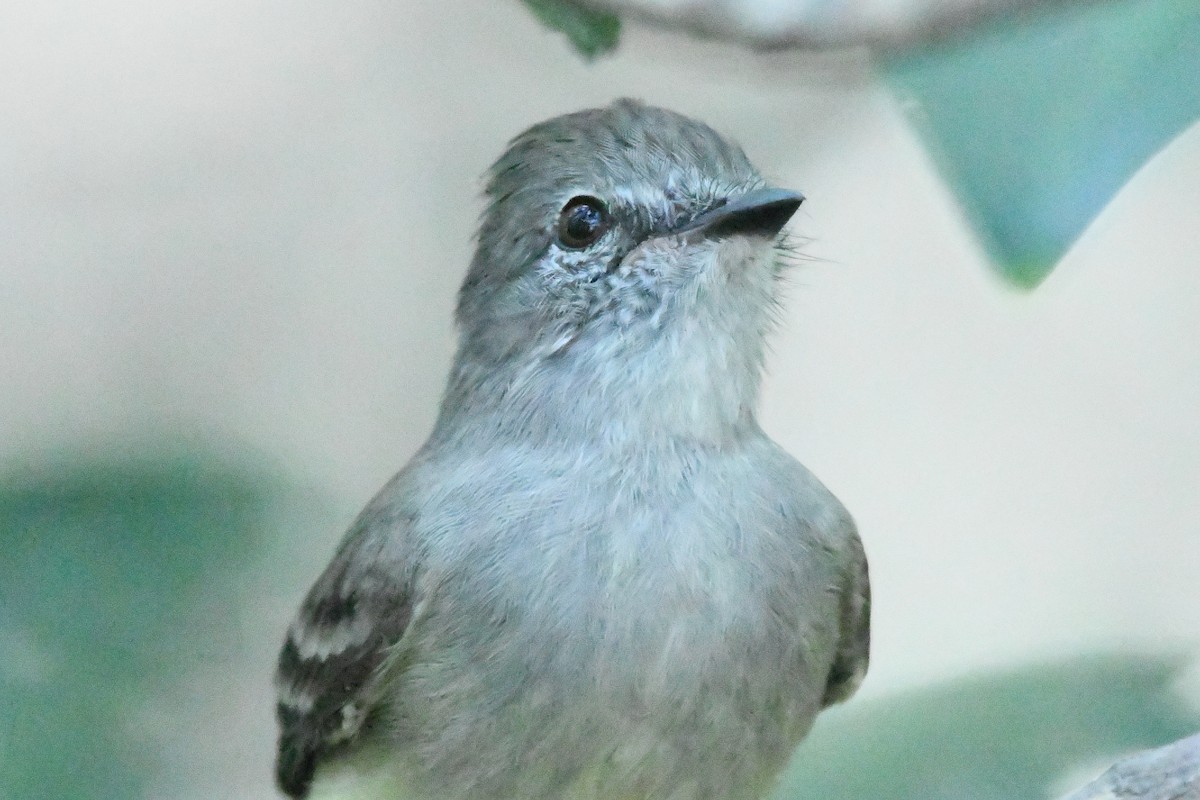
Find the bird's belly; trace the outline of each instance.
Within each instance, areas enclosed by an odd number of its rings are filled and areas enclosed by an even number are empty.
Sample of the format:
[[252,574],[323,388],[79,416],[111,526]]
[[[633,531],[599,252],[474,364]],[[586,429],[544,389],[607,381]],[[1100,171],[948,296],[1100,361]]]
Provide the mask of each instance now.
[[660,600],[658,604],[636,602],[642,613],[633,616],[619,603],[606,610],[550,620],[507,618],[493,635],[465,636],[453,647],[440,637],[438,662],[410,667],[401,690],[409,713],[397,738],[407,743],[429,797],[511,798],[589,800],[640,799],[715,800],[760,797],[820,708],[814,674],[828,668],[807,659],[801,632],[777,619],[747,618],[705,602],[684,604]]
[[[826,589],[834,580],[819,549],[799,536],[783,538],[765,491],[735,494],[721,490],[720,481],[696,472],[689,493],[656,498],[649,482],[622,508],[572,498],[566,491],[552,501],[529,502],[527,525],[490,523],[482,514],[465,527],[472,535],[450,559],[427,567],[419,606],[404,640],[410,649],[390,694],[389,746],[404,749],[416,781],[429,798],[560,800],[740,800],[761,797],[819,710],[834,649],[837,597]],[[717,507],[702,498],[731,498]]]

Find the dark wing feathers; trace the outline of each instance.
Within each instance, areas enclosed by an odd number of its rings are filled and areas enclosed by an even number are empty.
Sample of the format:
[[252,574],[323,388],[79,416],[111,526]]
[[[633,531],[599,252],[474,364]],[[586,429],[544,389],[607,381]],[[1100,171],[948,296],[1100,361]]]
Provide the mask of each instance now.
[[823,704],[827,706],[847,699],[857,690],[867,671],[869,656],[871,598],[867,562],[859,536],[853,535],[850,562],[841,596],[838,647],[827,682]]
[[330,749],[355,736],[369,710],[371,686],[390,649],[403,635],[411,616],[412,605],[401,575],[385,570],[383,565],[363,553],[358,541],[350,539],[311,590],[289,632],[279,658],[276,679],[278,720],[280,728],[276,776],[280,788],[291,798],[306,797],[319,759]]

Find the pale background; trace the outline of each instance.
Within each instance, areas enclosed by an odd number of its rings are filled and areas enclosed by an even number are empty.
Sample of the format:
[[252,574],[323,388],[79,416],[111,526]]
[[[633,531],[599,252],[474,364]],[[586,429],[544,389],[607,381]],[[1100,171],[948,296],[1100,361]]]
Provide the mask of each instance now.
[[1029,296],[1008,291],[992,273],[923,149],[863,54],[761,56],[630,26],[616,56],[588,66],[514,2],[173,2],[16,2],[0,8],[0,468],[35,462],[44,454],[171,441],[260,459],[289,476],[309,511],[280,522],[268,553],[237,582],[239,613],[210,621],[223,643],[201,654],[177,687],[149,693],[129,712],[130,731],[163,760],[153,798],[266,798],[273,738],[269,676],[283,625],[353,514],[427,435],[453,347],[452,299],[471,252],[480,174],[512,135],[543,117],[631,95],[700,117],[739,141],[764,172],[809,197],[793,225],[811,259],[796,269],[764,385],[763,426],[832,488],[857,517],[871,560],[875,602],[873,666],[863,694],[878,695],[945,677],[1112,645],[1195,650],[1200,636],[1200,129],[1192,128],[1134,178],[1042,287]]

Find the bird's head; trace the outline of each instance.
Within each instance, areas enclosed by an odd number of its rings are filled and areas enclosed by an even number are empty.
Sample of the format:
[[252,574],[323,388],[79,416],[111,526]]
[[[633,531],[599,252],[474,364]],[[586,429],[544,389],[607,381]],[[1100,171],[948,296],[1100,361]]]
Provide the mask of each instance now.
[[740,149],[703,124],[673,112],[622,99],[609,107],[560,116],[535,126],[515,138],[490,171],[476,254],[460,292],[457,316],[463,338],[446,403],[465,401],[472,392],[499,391],[519,400],[528,391],[528,403],[550,403],[556,390],[575,398],[594,396],[635,406],[649,395],[665,401],[673,391],[730,395],[726,405],[752,403],[784,258],[781,229],[804,199],[798,193],[768,187]]

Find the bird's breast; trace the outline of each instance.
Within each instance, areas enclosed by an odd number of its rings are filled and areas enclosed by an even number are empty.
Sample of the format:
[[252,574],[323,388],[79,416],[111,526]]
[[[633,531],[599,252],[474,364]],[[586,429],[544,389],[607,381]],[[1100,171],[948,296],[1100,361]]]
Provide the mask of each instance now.
[[[406,669],[395,690],[399,736],[427,755],[426,774],[496,780],[495,796],[568,797],[560,782],[600,781],[613,796],[663,797],[672,782],[701,781],[695,797],[738,797],[730,787],[749,786],[780,767],[819,709],[834,633],[822,625],[836,616],[820,551],[784,519],[787,503],[771,495],[771,481],[681,472],[671,481],[624,480],[600,489],[578,473],[551,465],[534,480],[517,480],[511,491],[483,495],[466,492],[442,520],[427,512],[423,524],[438,524],[421,579],[421,609],[407,637]],[[513,751],[542,771],[513,768]],[[546,781],[544,791],[527,782]]]

